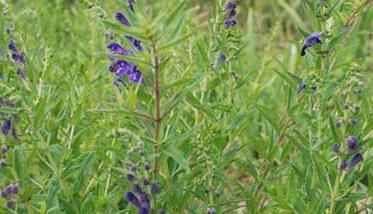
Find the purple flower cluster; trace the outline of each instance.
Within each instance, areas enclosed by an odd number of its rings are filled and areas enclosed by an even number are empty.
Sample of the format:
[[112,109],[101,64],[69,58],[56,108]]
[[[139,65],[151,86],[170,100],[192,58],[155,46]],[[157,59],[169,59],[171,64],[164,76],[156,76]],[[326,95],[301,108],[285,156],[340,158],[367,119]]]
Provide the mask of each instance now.
[[340,170],[344,170],[348,168],[351,168],[358,164],[360,162],[364,160],[363,156],[359,153],[355,151],[357,151],[358,147],[358,139],[354,136],[348,136],[345,140],[348,152],[351,153],[356,152],[350,161],[348,163],[348,161],[344,159],[340,162],[340,167],[339,165]]
[[0,168],[3,168],[7,166],[6,156],[8,151],[8,146],[6,145],[2,145],[0,148],[0,153],[1,157],[0,162]]
[[11,57],[13,60],[14,61],[19,64],[19,68],[17,70],[17,76],[18,74],[21,78],[26,79],[26,76],[24,72],[25,58],[22,52],[20,52],[18,48],[16,46],[13,40],[11,40],[8,44],[8,49],[9,49],[11,53]]
[[[0,119],[3,119],[3,121],[1,125],[1,130],[3,135],[8,136],[11,131],[11,135],[12,134],[14,140],[18,140],[18,135],[16,129],[14,125],[14,122],[18,120],[18,119],[17,115],[13,114],[7,114],[3,112],[0,112]],[[5,101],[0,98],[0,107],[4,107],[13,108],[14,106],[14,104],[10,103]]]
[[[133,83],[139,83],[142,78],[142,72],[138,68],[136,64],[127,61],[121,60],[115,60],[110,57],[112,62],[109,68],[109,71],[115,74],[116,78],[116,83],[124,83],[122,78],[127,77]],[[110,42],[107,47],[111,52],[111,54],[118,55],[126,55],[135,56],[135,51],[130,49],[125,49],[122,45],[117,42]],[[142,53],[143,49],[141,42],[134,37],[126,35],[124,38],[129,41],[133,48],[138,51]],[[115,19],[123,25],[127,27],[131,27],[132,26],[130,22],[123,13],[117,12],[115,15]],[[128,5],[131,10],[133,10],[134,1],[128,1]]]
[[227,15],[226,20],[224,24],[224,28],[226,29],[230,29],[230,28],[235,26],[237,23],[235,17],[237,13],[236,9],[237,7],[236,3],[233,1],[229,1],[225,6],[225,10],[229,11],[227,13]]
[[6,199],[7,200],[6,207],[10,209],[14,209],[16,202],[15,197],[17,197],[19,193],[20,189],[20,185],[19,182],[15,182],[15,183],[9,185],[3,188],[0,193],[1,197]]
[[135,12],[134,8],[135,0],[128,0],[128,8],[133,12]]
[[323,34],[323,32],[316,32],[314,33],[313,33],[306,38],[303,44],[301,51],[301,56],[304,56],[306,53],[306,49],[310,48],[311,47],[316,44],[322,44],[322,42],[320,38]]
[[[159,187],[156,182],[151,182],[145,175],[141,178],[138,165],[132,164],[131,168],[130,166],[131,171],[126,174],[125,176],[128,182],[132,184],[131,190],[127,191],[124,196],[125,200],[126,200],[138,209],[139,214],[151,214],[151,204],[149,198],[152,197],[156,197],[159,192]],[[147,174],[151,170],[150,164],[146,162],[143,167],[144,171],[144,174]],[[163,209],[160,213],[166,213]],[[152,194],[148,194],[149,191]]]
[[25,64],[25,59],[23,55],[17,48],[14,42],[14,41],[11,40],[8,45],[9,50],[12,52],[12,59],[16,62],[20,63],[21,64]]

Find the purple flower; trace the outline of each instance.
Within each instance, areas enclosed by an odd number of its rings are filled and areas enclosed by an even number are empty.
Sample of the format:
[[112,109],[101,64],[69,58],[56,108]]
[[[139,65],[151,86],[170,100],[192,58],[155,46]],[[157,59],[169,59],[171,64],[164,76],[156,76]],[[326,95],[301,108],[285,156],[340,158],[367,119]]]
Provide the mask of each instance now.
[[166,214],[166,211],[164,210],[162,210],[158,213],[161,214]]
[[344,170],[347,169],[348,165],[348,164],[347,160],[342,160],[340,163],[339,168],[340,170]]
[[7,208],[9,209],[13,209],[15,207],[16,203],[16,201],[11,199],[12,200],[8,200],[6,204]]
[[229,19],[227,20],[226,21],[224,25],[224,28],[227,29],[228,29],[235,26],[237,24],[236,20]]
[[7,191],[2,190],[0,193],[1,197],[5,198],[9,195],[5,192]]
[[137,177],[133,174],[129,173],[126,175],[127,180],[130,182],[134,181],[136,178]]
[[134,12],[134,8],[135,0],[128,0],[128,6],[131,11],[132,9],[132,12]]
[[143,50],[142,46],[141,45],[141,41],[140,41],[135,38],[131,36],[125,36],[132,44],[137,50],[142,52]]
[[225,62],[227,58],[225,55],[226,54],[221,53],[219,56],[219,60],[222,62]]
[[237,13],[235,9],[231,9],[233,10],[230,10],[227,16],[227,19],[230,19],[234,17],[234,15],[235,17]]
[[142,206],[148,208],[146,209],[150,209],[150,201],[147,193],[145,192],[141,192],[140,195],[140,199]]
[[137,83],[141,81],[142,75],[142,73],[138,70],[136,65],[135,65],[131,67],[133,68],[132,69],[130,73],[129,72],[129,77],[130,81],[134,82],[132,83]]
[[126,26],[130,27],[131,25],[129,21],[124,15],[123,13],[119,12],[118,11],[115,15],[116,20],[117,20],[122,24]]
[[149,186],[150,182],[147,178],[144,178],[143,181],[143,185],[147,186],[148,184]]
[[159,192],[159,188],[157,184],[155,183],[154,182],[151,186],[151,192],[153,196],[154,194],[154,196],[158,194]]
[[351,119],[350,122],[351,125],[354,126],[358,124],[358,120],[356,119]]
[[333,144],[332,147],[332,151],[335,153],[339,153],[340,147],[338,144]]
[[341,128],[343,123],[344,122],[340,119],[336,121],[336,126],[337,128]]
[[150,214],[150,213],[149,209],[145,207],[142,207],[140,208],[138,213],[141,214]]
[[134,184],[132,187],[132,191],[139,194],[143,191],[142,190],[139,184]]
[[147,171],[149,171],[151,168],[150,164],[147,162],[144,164],[144,169]]
[[129,74],[131,70],[130,68],[119,68],[115,73],[118,78],[122,77]]
[[14,41],[11,40],[8,45],[9,50],[11,50],[13,52],[18,52],[18,49],[17,49],[15,44]]
[[352,151],[356,149],[358,145],[358,141],[356,137],[354,136],[348,136],[345,140],[346,143],[349,151]]
[[363,161],[363,156],[359,153],[357,153],[352,159],[349,164],[349,168],[351,168],[358,164],[359,162]]
[[311,47],[315,44],[322,44],[322,40],[321,42],[320,38],[323,33],[324,32],[317,32],[313,33],[306,38],[303,44],[303,46],[301,52],[301,56],[304,56],[306,53],[306,49]]
[[16,62],[23,64],[25,64],[25,60],[23,55],[19,53],[13,53],[12,55],[12,59]]
[[130,202],[135,206],[140,209],[141,208],[141,204],[139,200],[135,194],[131,192],[127,192],[125,195],[126,200]]
[[0,168],[3,168],[7,166],[7,163],[5,159],[0,159]]
[[8,146],[6,145],[2,145],[0,149],[1,153],[5,154],[5,152],[6,154],[8,150]]
[[130,50],[125,50],[119,43],[113,42],[111,43],[106,47],[111,50],[113,54],[124,55],[133,55],[133,52]]
[[229,2],[225,5],[225,9],[228,10],[232,10],[236,9],[236,3],[232,1],[230,2]]
[[16,183],[10,186],[11,190],[11,193],[14,194],[18,194],[19,190],[19,183]]
[[4,135],[8,135],[9,131],[11,127],[11,121],[8,119],[4,121],[2,125],[2,131]]

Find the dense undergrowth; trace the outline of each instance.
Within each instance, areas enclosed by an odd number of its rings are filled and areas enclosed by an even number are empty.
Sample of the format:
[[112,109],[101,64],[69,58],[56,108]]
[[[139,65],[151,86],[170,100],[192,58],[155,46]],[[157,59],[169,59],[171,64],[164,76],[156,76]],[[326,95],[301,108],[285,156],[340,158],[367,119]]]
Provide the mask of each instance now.
[[373,12],[371,0],[241,0],[234,1],[214,0],[104,0],[32,0],[0,0],[0,122],[2,130],[0,137],[0,213],[250,213],[373,213],[373,174],[372,167],[373,123],[372,91],[373,51]]

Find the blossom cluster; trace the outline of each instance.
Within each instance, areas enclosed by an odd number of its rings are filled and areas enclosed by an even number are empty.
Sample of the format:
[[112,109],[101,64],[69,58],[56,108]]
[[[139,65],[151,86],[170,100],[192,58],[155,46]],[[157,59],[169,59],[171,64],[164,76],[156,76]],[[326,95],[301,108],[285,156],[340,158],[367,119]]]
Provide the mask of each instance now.
[[[116,78],[116,82],[123,82],[123,77],[127,77],[133,83],[139,83],[142,78],[142,72],[138,68],[137,64],[124,60],[120,60],[114,59],[110,55],[111,64],[109,67],[109,71],[115,74]],[[123,38],[129,42],[133,47],[134,50],[125,48],[119,43],[115,41],[111,41],[107,46],[107,47],[111,52],[112,55],[119,55],[136,56],[136,51],[143,52],[144,50],[142,46],[141,41],[130,35],[125,35]],[[117,12],[115,15],[115,19],[125,27],[130,27],[132,26],[130,22],[125,15],[121,12]],[[128,1],[128,5],[130,10],[134,11],[134,0]]]
[[224,28],[227,29],[229,29],[233,27],[237,24],[237,22],[235,18],[236,14],[237,14],[236,10],[237,6],[235,2],[233,1],[229,2],[225,5],[225,10],[229,11],[227,13],[227,15],[226,20],[224,24]]
[[[2,112],[0,112],[0,119],[4,119],[3,120],[1,127],[2,134],[5,136],[8,136],[10,132],[14,140],[18,140],[18,136],[17,131],[14,124],[18,119],[17,115],[15,114],[10,114]],[[4,100],[5,99],[0,98],[0,107],[13,108],[16,106],[12,103]]]
[[24,72],[24,68],[26,61],[24,55],[17,47],[14,41],[12,40],[10,40],[8,44],[8,48],[11,53],[11,58],[12,58],[14,62],[16,62],[19,66],[17,69],[17,76],[18,74],[21,78],[26,79],[26,76]]
[[15,205],[16,205],[16,201],[15,199],[18,195],[20,190],[20,186],[19,182],[15,182],[15,183],[7,185],[7,186],[2,189],[0,193],[1,197],[6,199],[7,200],[6,207],[10,209],[14,209]]
[[[125,193],[124,198],[130,203],[137,208],[139,214],[150,214],[152,209],[150,198],[152,197],[156,197],[159,192],[159,187],[157,183],[152,181],[146,176],[141,176],[145,174],[149,174],[150,170],[151,170],[151,166],[149,162],[142,163],[142,167],[140,167],[140,164],[132,163],[130,165],[130,170],[126,173],[125,178],[132,184],[132,188]],[[144,156],[144,152],[142,150],[139,155]],[[163,210],[158,213],[162,214],[167,213]]]

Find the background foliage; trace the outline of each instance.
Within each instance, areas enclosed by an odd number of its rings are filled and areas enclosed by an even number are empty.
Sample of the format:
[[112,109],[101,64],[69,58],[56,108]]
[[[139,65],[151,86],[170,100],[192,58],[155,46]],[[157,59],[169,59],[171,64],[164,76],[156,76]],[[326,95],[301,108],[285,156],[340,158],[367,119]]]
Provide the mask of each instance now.
[[[169,213],[205,213],[213,208],[220,213],[369,213],[373,211],[372,158],[373,131],[371,82],[373,68],[372,43],[373,11],[369,0],[326,0],[324,4],[314,0],[238,1],[238,26],[228,31],[223,28],[225,18],[224,1],[200,0],[137,1],[135,16],[131,14],[124,1],[22,0],[4,1],[0,2],[1,15],[0,54],[0,97],[14,106],[1,105],[1,122],[10,115],[18,115],[13,123],[17,130],[19,140],[1,134],[1,143],[9,147],[7,154],[2,154],[8,165],[0,169],[0,188],[18,180],[21,187],[14,210],[6,208],[6,198],[0,198],[1,213],[136,213],[134,208],[122,196],[133,185],[124,177],[130,170],[131,163],[143,164],[149,162],[153,170],[141,174],[159,183],[160,194],[151,200],[154,210],[164,209]],[[143,74],[142,84],[113,85],[114,77],[108,71],[108,34],[112,33],[117,39],[126,34],[131,34],[142,40],[145,51],[137,57],[123,57],[137,63]],[[356,136],[364,161],[352,168],[342,171],[338,169],[340,159],[351,159],[351,153],[334,154],[330,149],[335,142],[345,149],[345,138],[351,135]],[[10,59],[7,44],[13,39],[26,57],[25,80],[15,73],[19,65]],[[308,49],[305,58],[299,55],[304,40],[309,34],[317,31],[327,32],[322,39],[324,44]],[[153,85],[157,78],[154,64],[158,59],[159,66],[161,121],[156,119],[156,100]],[[124,27],[115,22],[113,15],[117,10],[126,13],[133,24],[131,28]],[[306,80],[308,87],[298,95],[297,91],[302,79]],[[227,62],[214,66],[222,52],[227,56]],[[343,120],[342,128],[338,128],[337,120]],[[351,124],[351,119],[357,121],[356,125]]]

